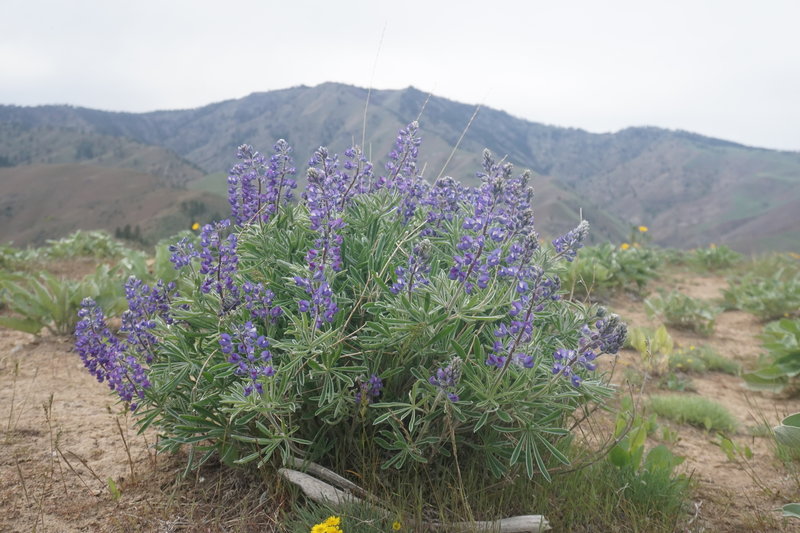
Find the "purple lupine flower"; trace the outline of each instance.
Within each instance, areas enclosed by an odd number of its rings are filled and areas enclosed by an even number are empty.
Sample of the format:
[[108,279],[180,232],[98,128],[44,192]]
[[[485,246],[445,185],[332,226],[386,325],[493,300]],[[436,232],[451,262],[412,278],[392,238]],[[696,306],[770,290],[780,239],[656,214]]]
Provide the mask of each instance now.
[[428,239],[424,239],[414,247],[410,256],[406,267],[400,266],[396,268],[395,273],[398,277],[396,282],[392,286],[390,290],[393,294],[397,294],[403,291],[407,291],[409,295],[417,288],[421,285],[425,285],[429,284],[429,280],[425,277],[430,271],[431,249],[431,244]]
[[168,250],[171,252],[170,260],[173,264],[175,270],[179,270],[184,267],[189,265],[194,257],[198,257],[199,253],[195,248],[193,244],[189,239],[184,237],[174,244],[169,246]]
[[495,162],[487,149],[484,153],[483,172],[479,173],[482,183],[473,193],[473,212],[465,216],[462,228],[473,233],[463,236],[457,247],[464,255],[453,255],[454,264],[449,271],[449,278],[463,283],[466,292],[471,293],[475,287],[485,288],[488,284],[501,261],[501,246],[505,243],[519,241],[535,240],[536,235],[533,226],[533,218],[530,203],[533,195],[532,190],[528,185],[528,173],[518,177],[512,177],[512,164]]
[[158,340],[152,332],[156,325],[155,319],[160,318],[167,324],[172,324],[173,320],[170,314],[170,301],[175,295],[175,284],[171,282],[165,285],[160,279],[155,286],[151,287],[132,275],[125,284],[125,293],[129,308],[122,315],[122,325],[119,332],[127,333],[127,345],[149,364],[153,359]]
[[263,384],[258,380],[262,377],[272,377],[275,372],[273,367],[269,364],[272,359],[272,355],[268,348],[270,344],[268,340],[264,335],[260,335],[252,322],[248,321],[244,324],[234,328],[233,334],[221,333],[219,341],[221,352],[228,356],[228,362],[235,366],[234,374],[249,380],[244,389],[244,395],[249,396],[254,390],[259,394],[263,394]]
[[200,271],[205,277],[200,290],[205,293],[211,292],[212,288],[218,293],[223,303],[222,313],[228,312],[237,306],[239,301],[239,289],[234,280],[238,265],[237,244],[237,237],[235,233],[230,233],[226,238],[222,237],[223,232],[230,227],[230,221],[226,219],[213,225],[207,224],[202,229],[200,239],[201,250],[199,256],[201,260]]
[[612,354],[617,353],[624,343],[627,332],[627,325],[620,320],[618,315],[613,314],[606,317],[600,317],[594,324],[594,329],[587,324],[583,325],[580,330],[581,336],[578,343],[578,348],[574,350],[560,348],[554,352],[554,364],[552,370],[553,374],[570,378],[572,385],[578,388],[584,379],[576,371],[581,368],[591,372],[596,369],[596,365],[593,361],[600,355],[605,353]]
[[252,315],[260,319],[269,320],[274,322],[282,313],[282,309],[278,306],[272,307],[272,302],[275,294],[270,290],[265,288],[261,283],[252,283],[247,281],[240,286],[245,308],[250,311]]
[[344,154],[346,159],[343,165],[344,170],[340,179],[345,185],[339,209],[343,209],[355,196],[369,192],[373,182],[373,165],[364,156],[360,147],[355,146],[345,150]]
[[[342,269],[341,252],[342,237],[339,231],[346,226],[340,214],[346,203],[349,185],[345,180],[352,178],[348,174],[339,172],[337,155],[330,157],[326,148],[320,146],[309,163],[308,182],[304,195],[309,214],[310,226],[319,235],[305,256],[311,273],[308,278],[295,277],[295,283],[306,291],[311,298],[298,301],[300,312],[310,312],[314,318],[315,326],[319,329],[325,322],[332,322],[338,307],[333,299],[333,292],[328,282],[329,269],[336,273]],[[354,176],[358,178],[357,172]]]
[[403,192],[411,185],[411,181],[417,177],[417,164],[418,152],[421,140],[417,135],[419,127],[418,121],[413,121],[404,128],[400,130],[396,139],[395,146],[389,154],[389,160],[386,164],[387,174],[378,178],[375,188],[397,189]]
[[589,223],[583,219],[577,227],[552,241],[554,247],[558,253],[558,256],[562,256],[569,262],[573,261],[577,254],[577,250],[583,247],[583,242],[587,236],[589,231]]
[[455,392],[461,376],[461,368],[462,362],[459,357],[454,357],[451,361],[449,365],[443,368],[438,368],[434,374],[428,380],[430,384],[439,388],[447,397],[451,402],[455,402],[459,401],[459,397]]
[[275,153],[268,162],[264,156],[248,145],[239,146],[236,157],[242,161],[232,168],[228,180],[229,201],[232,211],[232,217],[236,224],[243,225],[258,220],[266,223],[277,211],[282,202],[290,201],[291,190],[296,187],[296,182],[289,176],[295,173],[291,155],[291,149],[282,138],[274,146]]
[[357,388],[354,395],[356,405],[362,405],[371,403],[380,396],[383,386],[383,382],[376,374],[372,374],[369,379],[359,378],[357,381]]
[[460,211],[460,202],[466,200],[465,195],[466,189],[458,182],[448,176],[446,176],[437,180],[435,184],[429,189],[426,196],[419,203],[427,208],[426,215],[427,224],[420,234],[424,236],[439,236],[443,231],[442,224],[446,221],[451,221],[456,213]]
[[132,411],[138,407],[136,399],[140,400],[144,398],[144,390],[151,386],[145,369],[133,354],[126,354],[127,345],[119,340],[108,328],[102,311],[92,298],[87,298],[82,301],[78,315],[80,319],[76,326],[76,348],[85,366],[101,383],[105,381],[111,390],[117,392],[121,399],[129,404]]

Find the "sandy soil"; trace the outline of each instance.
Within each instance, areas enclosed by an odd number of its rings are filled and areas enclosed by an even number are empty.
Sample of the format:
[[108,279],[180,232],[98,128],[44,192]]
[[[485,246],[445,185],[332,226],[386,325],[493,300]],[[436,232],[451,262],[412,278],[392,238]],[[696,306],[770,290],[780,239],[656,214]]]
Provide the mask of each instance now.
[[[718,445],[719,437],[713,432],[660,420],[660,424],[675,430],[678,436],[677,442],[664,442],[676,453],[687,458],[681,468],[697,482],[693,500],[696,516],[684,531],[733,532],[772,531],[800,531],[800,526],[782,519],[779,509],[783,504],[800,500],[800,479],[795,468],[794,474],[776,457],[774,441],[763,433],[765,426],[773,427],[789,414],[800,411],[800,399],[747,390],[739,377],[717,372],[691,376],[693,390],[673,394],[698,394],[723,404],[739,421],[739,430],[728,438],[741,447],[749,447],[753,455],[749,460],[741,457],[732,462]],[[718,353],[742,364],[744,369],[753,368],[762,350],[757,336],[764,327],[754,316],[738,311],[728,311],[718,315],[714,334],[707,337],[683,330],[669,329],[677,347],[710,346]],[[688,272],[670,275],[656,284],[667,290],[674,289],[693,297],[708,300],[720,300],[727,283],[722,276],[700,276]],[[609,305],[630,324],[653,326],[659,323],[648,317],[639,298],[620,296]],[[619,362],[622,367],[641,368],[640,354],[631,350],[623,350]],[[645,385],[644,394],[664,394],[669,392],[649,384]]]
[[[105,388],[87,373],[66,339],[40,338],[0,328],[0,531],[76,532],[81,531],[272,531],[283,502],[278,488],[213,465],[185,480],[178,477],[186,458],[155,455],[153,435],[137,435],[131,420]],[[716,443],[717,436],[701,429],[661,421],[661,426],[673,429],[678,437],[665,443],[687,459],[681,468],[697,482],[682,531],[704,532],[795,531],[793,524],[782,520],[777,510],[783,503],[800,500],[800,483],[776,457],[771,441],[753,428],[776,424],[784,415],[800,410],[800,400],[747,391],[739,378],[715,372],[693,377],[694,392],[725,404],[740,422],[740,430],[730,437],[738,444],[753,449],[751,460],[730,461]],[[715,334],[708,338],[676,330],[669,331],[679,345],[710,345],[720,353],[751,367],[761,350],[756,336],[763,328],[754,317],[737,311],[720,314]],[[689,273],[660,280],[664,287],[674,287],[695,297],[715,298],[726,285],[721,277],[699,277]],[[643,312],[641,299],[621,295],[609,305],[633,325],[654,324]],[[639,355],[627,349],[620,355],[619,366],[640,369]],[[650,382],[645,383],[644,394],[663,393]],[[617,382],[624,387],[623,373],[617,371]],[[109,480],[121,491],[116,496]],[[664,437],[660,430],[653,437]]]

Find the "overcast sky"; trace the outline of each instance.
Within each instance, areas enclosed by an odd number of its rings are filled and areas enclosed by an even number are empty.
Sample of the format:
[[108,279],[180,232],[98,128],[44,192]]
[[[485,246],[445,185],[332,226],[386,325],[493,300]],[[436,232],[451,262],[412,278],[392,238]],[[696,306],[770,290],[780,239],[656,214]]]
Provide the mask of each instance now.
[[681,129],[761,147],[800,151],[800,0],[651,1],[427,0],[253,1],[157,0],[0,0],[0,104],[34,105],[56,103],[124,111],[188,108],[262,91],[334,81],[386,90],[413,86],[453,100],[497,108],[532,121],[602,132],[643,125]]

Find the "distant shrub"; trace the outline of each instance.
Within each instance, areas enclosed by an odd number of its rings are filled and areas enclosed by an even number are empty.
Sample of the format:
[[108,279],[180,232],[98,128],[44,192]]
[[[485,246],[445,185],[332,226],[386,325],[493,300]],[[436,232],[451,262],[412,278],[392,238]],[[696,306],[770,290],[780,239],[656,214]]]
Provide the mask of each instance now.
[[699,270],[704,271],[715,271],[730,268],[742,260],[741,254],[724,245],[719,246],[712,244],[707,248],[698,248],[689,253],[687,257],[687,262]]
[[675,291],[669,293],[651,296],[645,300],[645,307],[649,315],[660,317],[666,325],[682,329],[687,329],[705,335],[713,333],[716,315],[719,313],[719,309],[709,303]]
[[107,233],[102,231],[87,231],[79,230],[66,237],[56,240],[47,240],[48,245],[43,251],[46,257],[52,259],[57,259],[81,257],[104,259],[118,257],[124,254],[126,247]]
[[571,295],[581,297],[607,295],[614,291],[625,289],[641,292],[650,280],[655,279],[660,262],[659,252],[653,248],[629,246],[623,249],[608,243],[585,248],[576,260],[567,265],[562,277],[564,286]]
[[729,279],[729,288],[723,292],[724,302],[728,308],[738,309],[751,313],[763,321],[775,320],[781,318],[800,315],[800,269],[793,264],[785,265],[776,264],[777,269],[768,274],[764,273],[766,265],[755,263],[756,270]]

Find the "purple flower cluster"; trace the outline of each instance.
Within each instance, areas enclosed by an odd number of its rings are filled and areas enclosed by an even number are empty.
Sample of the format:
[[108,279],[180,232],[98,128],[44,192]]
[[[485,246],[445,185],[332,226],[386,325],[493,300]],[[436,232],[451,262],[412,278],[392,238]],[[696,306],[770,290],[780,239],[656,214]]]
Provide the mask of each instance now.
[[400,130],[396,139],[395,146],[389,154],[389,160],[386,164],[387,175],[379,177],[376,186],[378,188],[397,189],[401,191],[407,190],[417,178],[417,160],[421,140],[417,134],[419,127],[418,121],[413,121],[404,128]]
[[[548,302],[560,299],[558,292],[561,283],[557,277],[547,277],[541,268],[533,265],[526,265],[522,267],[507,267],[509,274],[513,273],[515,277],[515,290],[518,296],[512,303],[508,314],[511,318],[509,323],[501,323],[494,332],[496,339],[486,361],[487,365],[505,369],[511,362],[526,368],[532,368],[534,364],[534,357],[530,354],[518,350],[532,340],[535,315],[544,310]],[[509,355],[513,356],[510,360]]]
[[232,217],[239,226],[258,220],[266,223],[276,213],[282,202],[287,202],[291,200],[292,191],[296,186],[296,181],[290,177],[296,172],[291,155],[291,147],[281,138],[274,146],[275,153],[268,162],[263,155],[256,151],[249,144],[238,147],[237,156],[241,161],[232,168],[228,180],[229,203],[232,209]]
[[369,379],[358,378],[357,383],[357,388],[354,397],[356,405],[368,404],[370,403],[379,397],[383,388],[383,382],[376,374],[372,374]]
[[460,209],[460,203],[468,199],[468,189],[464,188],[461,184],[448,176],[439,179],[430,189],[421,203],[426,207],[426,225],[421,232],[421,236],[437,236],[441,234],[443,222],[452,220],[454,216]]
[[271,352],[267,349],[270,344],[266,337],[259,334],[252,322],[248,321],[243,325],[235,328],[233,335],[226,333],[221,333],[219,341],[222,353],[228,356],[228,362],[236,366],[235,375],[250,379],[243,392],[247,397],[254,391],[263,395],[263,385],[259,382],[259,378],[273,376],[275,372],[273,367],[269,364],[272,358]]
[[462,362],[459,357],[454,357],[450,364],[444,368],[438,368],[434,375],[428,378],[429,383],[439,388],[444,393],[450,401],[455,402],[459,401],[459,397],[455,391],[458,385],[461,375],[461,368]]
[[129,309],[122,314],[122,325],[120,332],[127,333],[128,346],[148,363],[151,363],[154,356],[154,350],[158,340],[152,332],[156,325],[155,319],[160,318],[167,324],[172,324],[173,320],[170,315],[170,300],[175,294],[175,283],[165,284],[160,280],[153,288],[132,275],[125,284],[125,292],[128,303]]
[[171,252],[170,261],[173,263],[175,270],[179,270],[184,267],[190,265],[193,258],[199,256],[199,252],[195,248],[193,244],[189,239],[184,237],[174,244],[169,246],[168,250]]
[[396,268],[395,273],[398,277],[396,282],[392,286],[390,290],[393,294],[397,294],[405,290],[409,295],[420,285],[425,285],[429,284],[429,280],[425,277],[430,271],[431,249],[431,244],[428,239],[424,239],[414,247],[410,256],[406,267],[400,266]]
[[344,154],[346,159],[343,165],[344,170],[339,180],[346,185],[341,200],[340,209],[343,209],[355,196],[369,192],[373,183],[373,165],[366,158],[363,154],[361,148],[356,146],[345,150]]
[[241,285],[241,290],[244,301],[245,308],[251,312],[251,315],[260,319],[275,321],[283,312],[280,306],[272,307],[272,302],[275,294],[270,290],[263,287],[262,283],[253,283],[246,281]]
[[594,324],[594,329],[587,324],[582,327],[577,351],[561,348],[554,353],[554,364],[552,369],[553,375],[560,375],[571,379],[572,384],[577,387],[582,383],[583,379],[576,372],[576,368],[583,368],[589,371],[594,371],[596,367],[594,360],[604,353],[613,354],[617,353],[624,343],[627,333],[627,325],[620,320],[618,315],[613,314],[606,317],[599,318]]
[[552,243],[559,256],[563,256],[568,262],[572,262],[575,258],[577,254],[577,250],[583,247],[583,242],[587,236],[589,231],[589,224],[586,220],[582,220],[577,227],[563,235],[553,240]]
[[90,298],[86,298],[82,302],[78,315],[80,319],[76,327],[76,348],[85,366],[101,383],[106,381],[110,389],[116,391],[122,400],[130,404],[130,409],[134,411],[137,407],[136,399],[144,399],[144,390],[151,386],[145,369],[133,354],[126,354],[127,346],[116,337],[107,327],[102,309]]
[[298,301],[300,312],[310,312],[314,318],[315,326],[319,329],[325,322],[331,322],[338,308],[328,281],[328,269],[337,272],[342,269],[341,252],[342,237],[339,232],[345,225],[340,213],[344,208],[350,189],[346,180],[352,176],[338,171],[338,159],[336,155],[330,157],[326,148],[320,147],[309,162],[308,181],[304,196],[309,213],[310,227],[319,234],[313,247],[308,250],[306,257],[310,272],[310,277],[295,276],[294,281],[308,293],[311,298]]
[[[449,278],[463,283],[466,293],[471,294],[475,286],[482,289],[488,285],[493,273],[501,263],[502,245],[508,241],[528,240],[535,235],[532,212],[530,205],[533,195],[532,190],[528,185],[528,173],[512,178],[513,165],[495,162],[488,150],[484,152],[484,172],[479,174],[482,180],[481,186],[474,192],[473,213],[465,217],[462,228],[472,233],[463,235],[456,248],[464,254],[453,256],[454,264],[449,273]],[[494,246],[490,252],[485,252],[490,246]]]
[[238,304],[239,288],[235,283],[233,276],[237,273],[238,257],[236,252],[237,244],[237,233],[230,233],[225,239],[221,236],[230,226],[230,221],[226,219],[213,225],[207,224],[202,229],[200,239],[201,250],[199,256],[201,260],[200,273],[206,276],[201,286],[202,293],[210,293],[213,287],[224,302],[228,302],[223,307],[231,308]]

